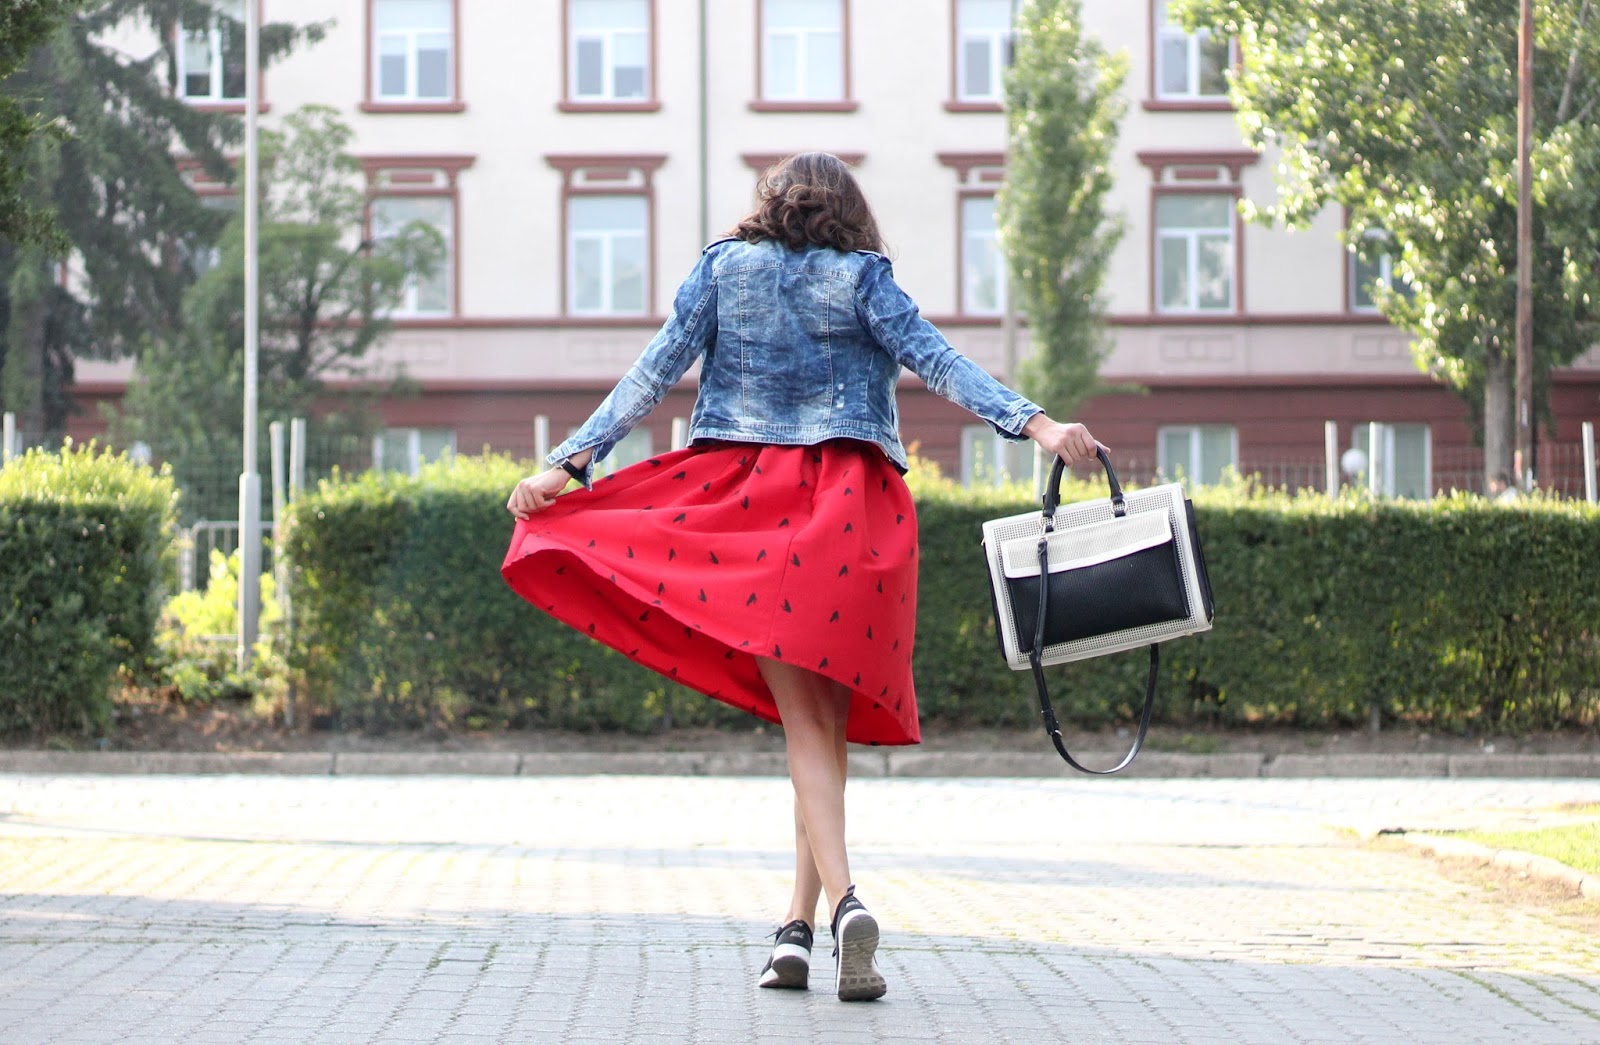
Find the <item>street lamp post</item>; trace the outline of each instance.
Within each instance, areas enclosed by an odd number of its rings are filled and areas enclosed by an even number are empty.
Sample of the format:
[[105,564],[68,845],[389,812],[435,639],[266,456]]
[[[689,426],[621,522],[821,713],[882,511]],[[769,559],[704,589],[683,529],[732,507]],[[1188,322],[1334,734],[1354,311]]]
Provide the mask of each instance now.
[[259,0],[246,0],[244,7],[245,48],[244,243],[244,366],[243,470],[240,477],[239,524],[240,577],[239,582],[237,667],[242,672],[248,669],[259,628],[261,547],[261,494],[257,443],[259,308],[258,269],[258,204]]
[[1532,403],[1532,256],[1531,141],[1532,137],[1534,20],[1532,0],[1521,0],[1518,58],[1518,173],[1515,362],[1515,386],[1516,434],[1513,466],[1517,485],[1525,491],[1531,490],[1533,477],[1532,442],[1533,438]]

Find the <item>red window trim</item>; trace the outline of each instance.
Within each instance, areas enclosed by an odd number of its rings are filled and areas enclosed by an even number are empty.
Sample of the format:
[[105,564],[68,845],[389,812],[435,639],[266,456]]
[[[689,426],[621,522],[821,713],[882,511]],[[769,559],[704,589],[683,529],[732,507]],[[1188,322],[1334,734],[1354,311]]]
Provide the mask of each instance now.
[[[1147,65],[1148,69],[1146,97],[1141,106],[1145,111],[1160,112],[1234,112],[1234,106],[1229,99],[1217,97],[1169,98],[1158,95],[1157,76],[1159,64],[1159,22],[1155,8],[1162,0],[1148,0],[1146,7]],[[1230,38],[1230,60],[1237,70],[1239,63],[1239,49],[1237,40]]]
[[[180,84],[174,83],[176,97],[197,112],[244,114],[248,108],[245,99],[229,100],[192,100],[183,95]],[[265,94],[265,67],[258,64],[257,77],[257,112],[263,114],[271,110]],[[175,53],[182,44],[181,38],[182,26],[181,21],[172,23],[170,33]],[[266,23],[265,9],[267,0],[261,0],[257,9],[257,28]]]
[[1000,102],[969,101],[959,98],[959,10],[960,0],[949,0],[948,41],[949,74],[947,99],[943,104],[944,111],[954,113],[1004,113],[1004,105]]
[[[559,209],[559,250],[561,259],[559,289],[559,313],[562,322],[591,323],[597,320],[624,326],[646,324],[647,316],[581,316],[571,314],[569,295],[569,202],[572,197],[582,195],[642,195],[646,203],[646,265],[644,299],[645,313],[651,313],[655,304],[656,248],[655,220],[656,216],[653,174],[669,158],[663,154],[546,154],[545,161],[562,175]],[[622,185],[579,186],[574,184],[577,173],[587,170],[639,172],[643,179],[643,186],[638,188]]]
[[361,101],[358,106],[359,111],[371,114],[410,113],[459,113],[465,111],[466,106],[461,94],[462,47],[461,42],[461,0],[451,0],[451,98],[439,101],[385,100],[374,96],[374,63],[375,7],[377,0],[365,0],[364,76]]
[[837,100],[770,100],[763,97],[764,14],[765,0],[755,0],[755,41],[754,62],[755,80],[753,96],[748,105],[749,111],[769,113],[805,112],[818,113],[850,113],[858,110],[860,104],[852,98],[851,52],[852,32],[850,0],[837,0],[841,10],[841,30],[842,98]]
[[661,109],[657,73],[659,51],[658,36],[657,0],[648,0],[647,26],[649,62],[647,96],[644,100],[630,101],[588,101],[573,98],[571,94],[572,72],[572,51],[571,0],[561,0],[562,14],[562,36],[561,91],[557,111],[569,113],[626,113],[655,112]]
[[[452,202],[449,256],[450,306],[446,315],[423,317],[394,317],[395,325],[403,325],[412,319],[453,319],[461,315],[462,210],[460,201],[459,174],[473,165],[476,157],[472,155],[440,154],[436,155],[372,155],[357,157],[364,174],[369,205],[363,218],[363,238],[371,238],[371,216],[370,201],[379,197],[446,198]],[[380,187],[377,183],[380,174],[386,171],[417,171],[421,170],[441,171],[445,174],[446,186],[418,185],[409,188],[405,183]]]
[[1152,187],[1149,205],[1148,267],[1149,271],[1149,309],[1152,316],[1190,320],[1196,317],[1226,317],[1234,321],[1247,312],[1245,298],[1245,248],[1242,218],[1235,207],[1233,212],[1234,260],[1232,308],[1228,310],[1186,311],[1164,311],[1159,308],[1159,230],[1157,226],[1157,201],[1162,196],[1185,195],[1232,195],[1236,200],[1242,196],[1242,187],[1237,183],[1219,183],[1207,185],[1169,185],[1157,184]]

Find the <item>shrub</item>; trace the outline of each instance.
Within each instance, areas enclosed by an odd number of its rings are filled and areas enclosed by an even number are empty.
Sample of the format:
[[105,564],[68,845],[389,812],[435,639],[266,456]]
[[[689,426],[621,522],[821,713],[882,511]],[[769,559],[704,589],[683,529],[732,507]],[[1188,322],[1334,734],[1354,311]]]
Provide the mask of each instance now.
[[163,574],[175,512],[176,493],[170,473],[134,463],[123,455],[70,444],[58,453],[34,449],[0,468],[0,732],[90,731],[104,724],[110,712],[110,687],[119,667],[138,668],[151,653]]
[[[1158,720],[1175,723],[1342,725],[1365,722],[1374,706],[1388,717],[1444,729],[1521,730],[1595,721],[1600,689],[1600,512],[1586,505],[1545,499],[1504,506],[1469,496],[1419,503],[1286,495],[1239,482],[1197,493],[1196,508],[1219,609],[1214,631],[1164,646]],[[347,726],[362,728],[422,724],[644,730],[671,724],[746,724],[750,718],[667,682],[523,604],[497,573],[511,529],[504,498],[528,465],[489,455],[429,466],[418,479],[376,474],[324,485],[292,507],[288,544],[297,628],[290,661]],[[1037,503],[1026,487],[968,491],[920,466],[911,475],[922,539],[916,670],[919,705],[928,726],[1030,726],[1038,720],[1031,675],[1007,669],[998,653],[978,540],[983,519],[1026,511]],[[1133,720],[1142,691],[1144,657],[1130,653],[1051,669],[1052,692],[1063,718],[1088,727]],[[1104,496],[1103,485],[1075,480],[1064,499]]]
[[159,678],[187,702],[203,703],[221,699],[254,699],[266,705],[282,698],[287,673],[282,655],[282,615],[272,573],[262,574],[260,582],[261,611],[260,636],[253,650],[250,666],[243,674],[238,671],[236,633],[241,560],[237,549],[229,556],[214,548],[209,559],[209,582],[203,590],[182,592],[169,599],[162,611],[156,641],[158,652],[155,665]]

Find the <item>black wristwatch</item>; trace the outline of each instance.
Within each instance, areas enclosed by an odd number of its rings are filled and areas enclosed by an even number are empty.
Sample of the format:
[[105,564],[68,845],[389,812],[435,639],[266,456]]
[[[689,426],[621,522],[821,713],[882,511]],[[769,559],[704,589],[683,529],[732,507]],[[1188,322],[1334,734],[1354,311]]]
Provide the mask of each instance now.
[[585,470],[576,466],[569,459],[565,459],[559,462],[559,466],[565,470],[573,479],[581,483],[585,483]]

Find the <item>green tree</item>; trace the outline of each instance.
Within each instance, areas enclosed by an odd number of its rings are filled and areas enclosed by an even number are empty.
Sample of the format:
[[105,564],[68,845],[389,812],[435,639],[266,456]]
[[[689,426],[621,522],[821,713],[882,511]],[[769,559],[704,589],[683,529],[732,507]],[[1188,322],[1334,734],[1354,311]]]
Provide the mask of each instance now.
[[[368,203],[358,162],[345,151],[353,134],[330,107],[308,106],[285,117],[281,131],[262,131],[260,148],[261,198],[258,251],[260,296],[259,399],[262,422],[307,415],[332,378],[350,379],[356,390],[343,396],[355,409],[319,420],[324,432],[361,426],[362,385],[380,387],[397,376],[378,372],[367,353],[391,328],[387,315],[398,307],[411,282],[432,276],[445,259],[446,244],[440,231],[419,220],[366,237]],[[245,261],[242,211],[235,210],[215,249],[210,266],[185,294],[179,328],[147,339],[112,432],[119,441],[141,440],[172,465],[181,482],[217,463],[233,469],[241,453],[244,325],[242,287]]]
[[1010,140],[1006,177],[997,202],[1001,241],[1007,255],[1011,291],[1029,320],[1035,352],[1022,369],[1022,388],[1053,416],[1070,416],[1076,405],[1099,390],[1098,369],[1109,347],[1103,324],[1102,290],[1110,257],[1123,232],[1121,220],[1107,214],[1103,200],[1113,181],[1110,160],[1124,106],[1120,93],[1128,65],[1125,54],[1110,55],[1083,31],[1080,0],[1025,0],[1017,20],[1013,63],[1004,81]]
[[[239,24],[203,0],[104,0],[69,11],[6,82],[6,92],[37,106],[40,119],[71,131],[61,135],[32,135],[9,163],[22,174],[16,193],[30,213],[53,215],[67,243],[0,243],[0,406],[23,413],[25,428],[59,434],[72,408],[73,361],[81,357],[116,358],[134,353],[147,335],[177,329],[183,292],[195,277],[191,268],[173,262],[189,243],[214,240],[226,218],[202,205],[183,176],[179,162],[198,164],[212,179],[232,180],[226,152],[240,137],[239,117],[194,108],[177,96],[175,52],[183,26],[204,26],[217,17],[239,38]],[[303,40],[320,39],[321,26],[299,28],[275,23],[262,27],[261,48],[264,64]],[[154,42],[148,54],[128,55],[109,42],[142,27]]]
[[[38,209],[22,194],[26,168],[19,162],[33,136],[43,133],[61,134],[59,126],[30,111],[35,99],[13,96],[14,85],[7,83],[0,93],[0,242],[25,243],[61,242],[49,214]],[[78,0],[15,0],[0,7],[0,82],[4,82],[26,62],[34,47],[42,41]]]
[[[1246,210],[1256,220],[1302,226],[1331,203],[1347,208],[1349,244],[1363,252],[1388,250],[1405,288],[1377,288],[1377,305],[1391,321],[1411,334],[1417,365],[1464,396],[1483,427],[1486,478],[1510,469],[1515,338],[1516,224],[1517,0],[1174,0],[1173,10],[1189,27],[1206,26],[1239,39],[1242,58],[1229,89],[1251,144],[1280,151],[1280,195],[1273,205]],[[1595,345],[1600,329],[1600,78],[1600,15],[1594,0],[1536,0],[1533,257],[1535,398],[1545,418],[1548,373]]]

